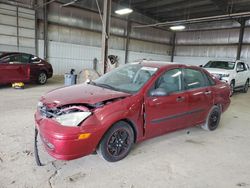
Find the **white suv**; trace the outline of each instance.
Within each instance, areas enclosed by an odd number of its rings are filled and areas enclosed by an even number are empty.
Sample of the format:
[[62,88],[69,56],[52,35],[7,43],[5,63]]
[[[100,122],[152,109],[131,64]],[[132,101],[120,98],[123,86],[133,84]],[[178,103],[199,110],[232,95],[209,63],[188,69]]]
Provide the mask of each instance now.
[[231,86],[232,92],[237,89],[242,89],[245,93],[248,91],[250,75],[249,72],[249,66],[245,63],[239,60],[235,61],[223,61],[218,60],[214,61],[210,61],[202,67],[204,68],[213,75],[223,81],[226,82]]

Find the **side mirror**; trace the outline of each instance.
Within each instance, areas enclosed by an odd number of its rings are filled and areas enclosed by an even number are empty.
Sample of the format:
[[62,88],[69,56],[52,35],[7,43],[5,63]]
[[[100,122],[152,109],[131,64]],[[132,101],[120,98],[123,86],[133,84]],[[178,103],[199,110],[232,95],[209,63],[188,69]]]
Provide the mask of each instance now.
[[158,89],[152,90],[150,92],[150,96],[164,96],[168,95],[168,93],[165,89],[161,88],[156,88]]
[[203,67],[203,65],[199,65],[199,67]]
[[32,63],[40,63],[42,61],[37,57],[33,57],[31,60]]

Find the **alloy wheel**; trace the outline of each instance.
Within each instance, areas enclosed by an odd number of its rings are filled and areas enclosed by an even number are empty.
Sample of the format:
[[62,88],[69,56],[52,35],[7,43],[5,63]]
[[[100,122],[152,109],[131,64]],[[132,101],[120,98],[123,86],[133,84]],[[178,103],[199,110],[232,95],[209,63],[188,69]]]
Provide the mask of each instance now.
[[109,154],[115,157],[117,157],[125,153],[129,150],[130,142],[129,133],[124,129],[119,129],[113,133],[109,139],[107,145],[108,143],[107,151],[108,149]]

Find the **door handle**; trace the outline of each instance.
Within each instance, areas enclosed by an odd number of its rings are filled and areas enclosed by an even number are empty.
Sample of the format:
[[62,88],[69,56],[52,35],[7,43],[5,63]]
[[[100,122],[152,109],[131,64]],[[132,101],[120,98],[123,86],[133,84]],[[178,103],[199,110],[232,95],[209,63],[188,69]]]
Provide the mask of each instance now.
[[209,91],[205,91],[204,93],[205,95],[209,95],[213,92]]
[[185,97],[179,96],[176,98],[176,102],[183,102],[185,99]]

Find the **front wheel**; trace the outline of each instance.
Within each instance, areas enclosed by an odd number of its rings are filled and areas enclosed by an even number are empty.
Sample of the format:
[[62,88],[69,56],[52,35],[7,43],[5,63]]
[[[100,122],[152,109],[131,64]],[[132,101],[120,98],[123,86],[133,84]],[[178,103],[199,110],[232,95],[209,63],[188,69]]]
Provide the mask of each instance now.
[[249,80],[247,80],[244,86],[243,91],[245,93],[249,92],[248,91],[249,85]]
[[230,85],[231,93],[230,98],[234,93],[235,84],[234,81],[231,81]]
[[98,155],[99,155],[107,161],[111,162],[115,162],[120,160],[126,157],[130,151],[132,146],[134,142],[134,134],[133,130],[129,124],[125,122],[121,121],[113,125],[113,126],[105,135],[101,141],[97,150]]
[[208,115],[205,123],[201,127],[206,130],[211,131],[215,130],[218,126],[220,121],[221,111],[219,106],[213,106],[210,111]]
[[41,85],[45,84],[47,81],[47,74],[44,72],[40,72],[37,79],[37,83]]

